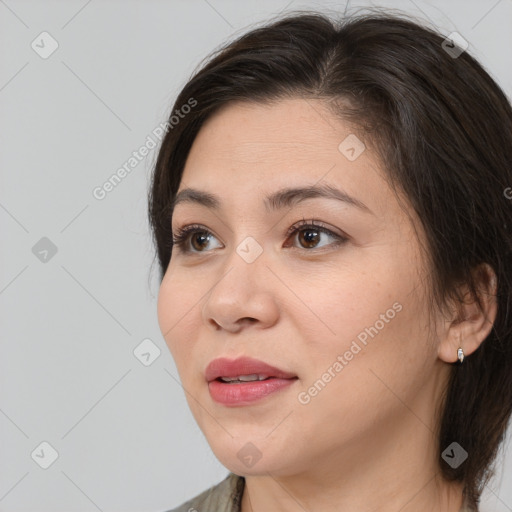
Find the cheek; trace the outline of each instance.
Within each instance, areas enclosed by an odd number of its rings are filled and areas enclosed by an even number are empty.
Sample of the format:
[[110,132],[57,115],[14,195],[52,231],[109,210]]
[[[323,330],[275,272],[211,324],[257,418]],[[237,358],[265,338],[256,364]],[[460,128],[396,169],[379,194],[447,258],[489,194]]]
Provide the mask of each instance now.
[[190,320],[195,312],[193,305],[198,302],[197,296],[201,295],[194,292],[192,284],[194,280],[186,279],[182,279],[169,268],[161,284],[158,295],[157,306],[157,313],[159,326],[163,336],[173,356],[179,355],[179,349],[185,345],[181,343],[186,332],[191,332]]
[[370,367],[386,367],[400,361],[408,364],[411,359],[423,357],[426,349],[425,312],[424,303],[417,293],[410,293],[416,288],[420,288],[421,283],[412,265],[407,269],[392,260],[380,259],[379,262],[352,263],[343,270],[319,272],[315,273],[314,287],[311,278],[296,280],[294,290],[298,297],[307,297],[303,304],[298,302],[295,314],[308,358],[313,363],[308,378],[319,378],[324,370],[336,362],[338,356],[345,356],[346,365],[367,373]]
[[319,349],[323,346],[342,349],[367,328],[379,321],[381,314],[395,318],[396,312],[392,305],[400,299],[400,284],[392,275],[392,269],[372,268],[368,265],[364,269],[352,264],[348,265],[340,264],[332,269],[328,266],[314,273],[314,281],[309,273],[298,273],[307,276],[301,279],[293,278],[293,291],[301,300],[297,302],[296,313],[303,337]]
[[[426,377],[423,365],[426,347],[419,328],[416,324],[416,314],[420,308],[406,294],[372,294],[366,301],[364,307],[344,310],[335,307],[326,320],[337,335],[321,338],[317,337],[307,338],[303,359],[309,361],[301,386],[302,394],[297,398],[302,405],[299,409],[305,422],[312,424],[312,431],[324,424],[337,425],[326,432],[326,436],[331,438],[349,438],[403,409],[403,403],[411,403]],[[353,298],[362,297],[354,294]]]
[[167,342],[175,320],[174,320],[175,302],[176,297],[174,291],[170,285],[170,281],[166,274],[160,286],[157,302],[157,316],[160,329],[164,338]]

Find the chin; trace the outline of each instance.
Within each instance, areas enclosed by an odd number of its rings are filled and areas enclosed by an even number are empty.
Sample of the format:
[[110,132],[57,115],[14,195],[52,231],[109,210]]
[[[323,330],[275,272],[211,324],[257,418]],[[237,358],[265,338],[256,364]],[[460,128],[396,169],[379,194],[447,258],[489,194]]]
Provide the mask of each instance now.
[[221,446],[213,443],[210,445],[216,457],[222,465],[226,467],[229,471],[241,476],[247,476],[268,475],[268,473],[275,475],[282,475],[292,473],[296,470],[295,463],[286,459],[286,455],[290,455],[288,448],[283,447],[284,453],[276,447],[283,444],[273,445],[271,439],[265,442],[264,438],[260,440],[246,436],[246,437],[231,440]]

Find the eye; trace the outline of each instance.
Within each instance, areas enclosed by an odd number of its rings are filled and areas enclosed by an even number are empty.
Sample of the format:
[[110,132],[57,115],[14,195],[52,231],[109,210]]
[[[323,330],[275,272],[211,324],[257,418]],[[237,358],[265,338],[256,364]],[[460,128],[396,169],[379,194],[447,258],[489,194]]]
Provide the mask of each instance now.
[[[306,249],[309,253],[313,249],[327,245],[339,246],[348,240],[348,238],[337,234],[328,229],[321,224],[317,224],[314,220],[308,221],[303,219],[300,223],[291,226],[285,235],[287,240],[291,237],[298,234],[298,239],[301,246],[293,245],[294,249]],[[182,253],[199,253],[208,251],[204,250],[214,235],[207,229],[200,225],[195,224],[179,228],[173,236],[173,246],[177,246]],[[329,244],[319,245],[321,239],[321,235],[327,235],[328,238],[334,239],[334,243]],[[191,242],[193,249],[190,248],[189,241]]]
[[348,240],[348,238],[337,234],[328,229],[321,224],[317,224],[314,220],[308,221],[304,219],[299,223],[294,225],[287,231],[287,239],[293,235],[298,235],[298,240],[300,244],[300,248],[314,249],[325,246],[325,245],[318,245],[321,239],[322,234],[335,240],[335,242],[331,244],[325,244],[328,245],[332,245],[337,246],[342,244]]
[[[179,229],[176,232],[173,236],[173,245],[177,246],[179,250],[185,253],[204,252],[202,249],[206,246],[213,234],[207,229],[199,225],[190,225]],[[195,250],[190,250],[188,243],[190,237],[193,246]]]

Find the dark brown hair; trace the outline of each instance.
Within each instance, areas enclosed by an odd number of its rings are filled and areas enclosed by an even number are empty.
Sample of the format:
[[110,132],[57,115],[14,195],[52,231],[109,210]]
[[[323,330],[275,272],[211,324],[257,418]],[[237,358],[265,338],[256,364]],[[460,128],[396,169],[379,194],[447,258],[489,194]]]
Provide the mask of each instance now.
[[[444,479],[464,482],[464,491],[472,505],[478,504],[484,486],[493,473],[492,466],[504,437],[512,408],[512,272],[511,201],[505,192],[512,184],[512,109],[506,96],[480,64],[465,51],[458,56],[448,53],[444,36],[401,15],[383,13],[360,15],[333,21],[320,13],[302,12],[289,14],[252,30],[214,53],[181,90],[173,107],[173,113],[188,104],[196,105],[170,124],[156,162],[149,197],[149,218],[155,241],[162,279],[172,255],[171,223],[173,203],[191,145],[206,119],[230,102],[241,101],[268,103],[286,98],[321,98],[341,120],[350,121],[378,154],[393,190],[399,189],[416,212],[426,233],[432,305],[443,306],[450,297],[462,302],[456,287],[465,282],[481,307],[476,270],[481,263],[487,263],[496,273],[498,313],[491,332],[476,351],[467,357],[462,365],[454,365],[440,415],[439,438],[439,463]],[[466,461],[454,469],[441,458],[441,452],[455,440],[470,454]]]

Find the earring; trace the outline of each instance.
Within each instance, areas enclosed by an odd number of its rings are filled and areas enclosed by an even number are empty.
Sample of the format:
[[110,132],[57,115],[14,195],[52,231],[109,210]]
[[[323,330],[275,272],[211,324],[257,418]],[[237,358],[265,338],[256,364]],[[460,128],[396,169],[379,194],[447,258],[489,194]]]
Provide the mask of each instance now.
[[457,357],[460,363],[462,364],[463,361],[465,356],[462,348],[458,348],[457,355]]

